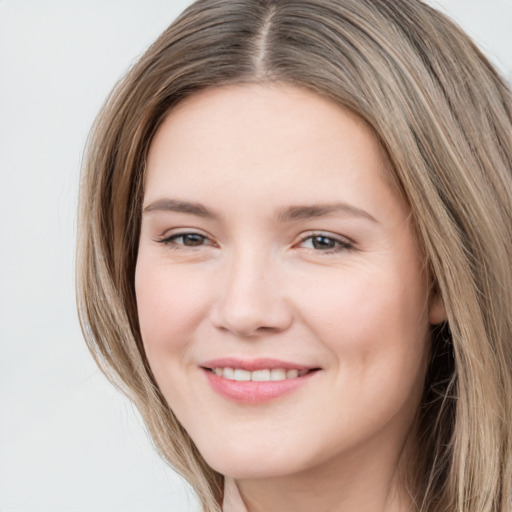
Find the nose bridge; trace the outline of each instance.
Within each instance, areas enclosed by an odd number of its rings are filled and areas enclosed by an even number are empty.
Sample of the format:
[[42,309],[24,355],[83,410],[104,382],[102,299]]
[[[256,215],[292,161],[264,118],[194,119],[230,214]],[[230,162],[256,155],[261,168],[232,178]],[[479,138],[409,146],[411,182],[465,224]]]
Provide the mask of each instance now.
[[250,245],[235,249],[227,260],[224,267],[216,306],[215,322],[218,327],[242,336],[252,336],[263,332],[278,331],[285,329],[291,322],[291,311],[283,294],[283,289],[280,285],[278,261],[268,252]]

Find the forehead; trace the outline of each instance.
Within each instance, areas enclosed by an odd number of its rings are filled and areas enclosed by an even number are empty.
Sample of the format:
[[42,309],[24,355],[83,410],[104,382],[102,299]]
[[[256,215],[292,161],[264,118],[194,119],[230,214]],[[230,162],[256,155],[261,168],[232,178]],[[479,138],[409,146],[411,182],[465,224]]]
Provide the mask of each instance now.
[[165,191],[183,195],[183,199],[217,200],[221,202],[236,196],[242,201],[256,200],[263,204],[287,200],[291,202],[352,200],[366,192],[365,207],[384,202],[389,206],[404,206],[398,203],[389,184],[389,164],[384,152],[370,128],[354,114],[309,90],[288,85],[258,85],[228,86],[207,89],[186,99],[169,113],[153,139],[148,156],[145,193],[147,198],[155,201]]
[[[327,142],[337,137],[336,143],[342,145],[345,139],[365,138],[379,152],[380,148],[369,126],[356,115],[332,101],[304,88],[285,84],[259,84],[231,85],[208,88],[185,99],[170,111],[156,135],[153,146],[158,143],[159,136],[164,131],[179,142],[190,144],[196,142],[197,146],[204,147],[205,143],[212,142],[225,154],[234,148],[231,142],[251,141],[251,147],[244,147],[247,158],[250,148],[256,148],[260,145],[272,146],[281,151],[288,148],[275,146],[275,134],[279,131],[279,143],[289,142],[296,150],[296,142],[299,137],[307,137],[313,145],[323,141]],[[223,141],[222,136],[230,134],[232,139]],[[196,135],[195,140],[191,139],[191,135]],[[331,131],[330,137],[326,127]],[[220,132],[217,139],[216,132]]]

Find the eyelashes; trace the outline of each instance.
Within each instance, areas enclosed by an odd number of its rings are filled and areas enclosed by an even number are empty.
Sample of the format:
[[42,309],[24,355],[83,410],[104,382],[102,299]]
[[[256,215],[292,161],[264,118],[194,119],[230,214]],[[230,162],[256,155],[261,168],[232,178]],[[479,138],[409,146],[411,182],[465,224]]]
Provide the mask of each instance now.
[[[292,244],[292,248],[303,248],[317,253],[328,254],[338,253],[354,249],[354,244],[344,237],[330,233],[322,232],[311,232],[306,235],[304,235],[296,242]],[[176,233],[169,236],[155,241],[164,246],[179,251],[196,250],[205,246],[218,248],[219,247],[211,238],[206,235],[196,231],[187,231],[185,232]]]
[[204,245],[214,245],[206,236],[199,233],[193,232],[189,232],[183,233],[176,234],[158,241],[165,245],[173,246],[177,248],[181,247],[196,247]]
[[353,244],[342,238],[328,234],[319,233],[317,234],[312,234],[302,239],[298,245],[307,248],[324,253],[328,253],[339,252],[345,250],[353,249]]

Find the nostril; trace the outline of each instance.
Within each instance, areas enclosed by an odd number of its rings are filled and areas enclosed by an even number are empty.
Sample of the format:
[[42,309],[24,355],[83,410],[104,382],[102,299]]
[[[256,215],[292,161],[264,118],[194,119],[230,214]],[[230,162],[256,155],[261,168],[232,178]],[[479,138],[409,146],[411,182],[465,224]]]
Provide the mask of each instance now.
[[257,331],[264,332],[271,332],[277,329],[274,327],[273,327],[262,326],[257,328]]

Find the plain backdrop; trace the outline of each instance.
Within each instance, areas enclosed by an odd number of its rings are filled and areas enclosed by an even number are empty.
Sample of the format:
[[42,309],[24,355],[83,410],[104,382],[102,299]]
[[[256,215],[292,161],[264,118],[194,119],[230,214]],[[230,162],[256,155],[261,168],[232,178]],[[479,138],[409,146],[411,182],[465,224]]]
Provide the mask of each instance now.
[[[184,482],[157,457],[136,411],[98,372],[83,342],[75,310],[74,287],[74,258],[77,188],[82,151],[87,133],[96,113],[110,89],[142,52],[189,2],[185,0],[0,0],[0,409],[0,512],[186,512],[196,509],[195,500]],[[512,77],[512,0],[445,0],[433,3],[454,17],[470,34],[508,78]]]

